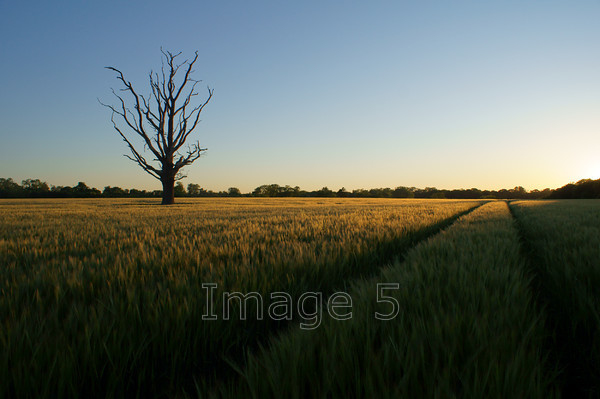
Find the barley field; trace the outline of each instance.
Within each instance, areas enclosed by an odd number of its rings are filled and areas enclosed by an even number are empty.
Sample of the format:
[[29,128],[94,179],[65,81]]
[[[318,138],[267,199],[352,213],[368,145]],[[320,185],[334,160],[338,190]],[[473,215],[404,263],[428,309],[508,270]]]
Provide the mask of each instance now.
[[248,347],[255,347],[289,322],[251,319],[241,321],[234,306],[230,320],[202,321],[207,305],[204,283],[217,284],[215,307],[220,306],[221,291],[260,292],[284,291],[295,297],[306,291],[318,291],[326,295],[359,277],[373,275],[382,264],[402,255],[408,248],[482,202],[474,201],[234,199],[226,200],[186,200],[167,208],[158,206],[155,200],[13,200],[0,203],[0,260],[0,322],[0,375],[3,396],[36,397],[133,397],[166,396],[233,375],[229,361],[240,359]]
[[600,397],[600,200],[564,200],[560,201],[520,201],[511,203],[511,207],[522,231],[525,242],[526,255],[531,261],[533,273],[536,277],[535,286],[549,315],[548,328],[551,334],[548,346],[555,349],[553,355],[565,370],[563,377],[566,390],[575,397]]
[[[138,397],[416,397],[598,397],[599,370],[600,201],[493,201],[461,200],[243,198],[185,199],[165,208],[154,199],[0,200],[0,397]],[[281,306],[272,293],[287,293],[292,306],[283,315],[273,316]]]
[[[545,378],[546,359],[543,350],[543,320],[535,310],[523,262],[519,252],[519,238],[505,202],[494,202],[485,205],[462,218],[447,230],[418,245],[409,252],[403,262],[395,262],[383,269],[379,276],[352,284],[351,295],[355,302],[353,318],[344,322],[327,320],[320,331],[309,332],[296,330],[275,340],[270,348],[250,357],[237,391],[223,393],[225,397],[279,397],[294,398],[317,397],[343,397],[348,392],[355,392],[358,397],[383,398],[487,398],[547,398],[556,396],[555,388]],[[398,283],[398,288],[387,291],[397,303],[400,311],[392,320],[379,320],[373,316],[386,305],[377,302],[377,283]],[[297,368],[285,366],[293,363]]]

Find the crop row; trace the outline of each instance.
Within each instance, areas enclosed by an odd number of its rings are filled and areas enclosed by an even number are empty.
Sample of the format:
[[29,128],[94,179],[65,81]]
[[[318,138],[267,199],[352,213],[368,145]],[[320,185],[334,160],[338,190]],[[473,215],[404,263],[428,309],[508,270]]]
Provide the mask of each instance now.
[[[318,397],[344,397],[351,391],[354,397],[504,398],[509,397],[545,398],[557,396],[557,388],[544,351],[544,316],[537,311],[525,262],[520,252],[519,236],[505,202],[493,202],[485,205],[460,219],[448,229],[410,250],[403,262],[397,261],[376,277],[357,282],[347,291],[352,300],[352,317],[346,320],[327,319],[315,330],[294,329],[274,339],[270,346],[248,356],[247,366],[239,368],[240,378],[236,385],[221,387],[218,397],[282,397],[291,398]],[[391,316],[382,321],[381,315]]]
[[143,397],[169,394],[231,374],[230,361],[240,361],[245,349],[253,347],[286,325],[286,321],[239,319],[239,308],[233,307],[231,320],[201,320],[207,310],[206,283],[217,284],[214,307],[221,308],[223,291],[270,293],[283,290],[296,299],[305,291],[320,291],[327,296],[354,278],[373,275],[379,267],[480,202],[469,201],[350,200],[190,200],[166,209],[141,200],[4,201],[0,207],[0,352],[0,397]]
[[525,246],[532,265],[532,272],[536,277],[533,288],[538,292],[540,305],[548,315],[547,326],[549,336],[546,344],[561,371],[560,380],[563,392],[567,397],[600,397],[600,200],[570,200],[566,201],[521,201],[511,203],[511,208],[519,223]]

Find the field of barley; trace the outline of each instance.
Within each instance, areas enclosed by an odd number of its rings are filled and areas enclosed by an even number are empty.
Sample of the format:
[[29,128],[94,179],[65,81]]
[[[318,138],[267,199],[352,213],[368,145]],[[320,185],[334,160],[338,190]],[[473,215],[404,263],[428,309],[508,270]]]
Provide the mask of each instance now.
[[[516,202],[463,200],[217,198],[213,199],[182,199],[173,206],[161,207],[155,199],[1,200],[0,206],[0,397],[340,397],[559,397],[574,393],[581,397],[598,396],[600,376],[600,201],[522,201]],[[321,299],[291,307],[288,317],[259,317],[274,305],[271,293],[287,293],[295,305],[307,293],[321,293]],[[351,316],[344,320],[330,317],[328,300],[337,292],[351,297]],[[228,300],[224,293],[256,293],[262,300]],[[227,306],[228,318],[220,311]]]

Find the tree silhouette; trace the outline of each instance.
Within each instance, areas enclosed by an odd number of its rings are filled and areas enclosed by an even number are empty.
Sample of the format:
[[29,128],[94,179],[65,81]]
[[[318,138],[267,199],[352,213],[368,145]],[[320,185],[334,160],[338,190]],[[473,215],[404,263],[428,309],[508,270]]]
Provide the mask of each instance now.
[[[145,96],[138,93],[120,70],[111,66],[105,68],[117,73],[117,78],[124,87],[120,91],[127,93],[133,107],[127,106],[124,97],[111,90],[120,102],[117,106],[102,104],[112,111],[111,120],[115,129],[130,148],[131,155],[124,155],[135,162],[145,171],[160,181],[163,187],[162,200],[163,205],[174,203],[174,182],[184,178],[181,169],[197,160],[206,149],[197,142],[182,149],[191,134],[198,125],[200,114],[213,95],[213,91],[209,87],[207,100],[196,105],[192,105],[193,97],[199,95],[195,90],[198,80],[192,79],[193,67],[198,58],[198,51],[192,60],[186,60],[180,63],[176,60],[182,53],[175,54],[161,49],[163,57],[160,73],[151,71],[149,75],[151,94]],[[143,144],[143,152],[138,150],[114,119],[116,114],[121,123],[132,131],[131,135],[141,137]],[[146,149],[150,151],[158,165],[150,163],[142,154]],[[183,73],[183,79],[177,79],[180,68]]]

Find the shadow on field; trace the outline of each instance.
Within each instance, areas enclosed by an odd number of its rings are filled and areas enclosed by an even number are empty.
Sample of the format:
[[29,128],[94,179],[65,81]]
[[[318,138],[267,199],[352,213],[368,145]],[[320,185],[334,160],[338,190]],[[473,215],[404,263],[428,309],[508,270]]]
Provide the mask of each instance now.
[[[519,235],[522,256],[528,261],[529,271],[532,278],[532,289],[536,303],[539,312],[546,315],[545,320],[545,327],[548,334],[544,344],[549,359],[554,368],[546,371],[550,374],[558,374],[558,379],[563,397],[568,398],[595,398],[600,397],[600,382],[594,374],[595,366],[591,352],[594,345],[594,336],[597,332],[591,331],[572,317],[576,310],[571,308],[559,290],[553,289],[552,277],[550,271],[555,265],[545,262],[540,251],[533,243],[533,238],[527,231],[526,227],[515,211],[514,201],[508,201],[509,208]],[[567,264],[559,266],[567,267]]]
[[[483,201],[469,209],[459,213],[441,222],[413,233],[404,238],[379,242],[369,250],[353,258],[352,264],[358,266],[352,268],[355,272],[346,275],[343,280],[331,282],[323,281],[320,286],[310,287],[307,291],[323,292],[323,303],[327,303],[329,296],[338,291],[344,291],[347,286],[355,280],[371,278],[378,275],[382,267],[394,261],[402,262],[409,250],[418,244],[434,236],[450,226],[460,218],[474,211],[487,202]],[[239,342],[229,347],[225,353],[216,351],[203,360],[204,366],[186,382],[185,389],[197,389],[203,392],[210,392],[218,386],[230,382],[232,378],[238,375],[240,369],[244,368],[246,353],[253,352],[260,347],[268,346],[270,340],[279,334],[284,333],[294,323],[291,321],[275,321],[266,319],[252,339]],[[314,306],[304,308],[305,313],[311,313],[315,310]],[[295,309],[293,320],[298,320],[298,315]],[[269,307],[269,303],[265,302],[265,308]],[[237,317],[234,311],[233,319]]]

